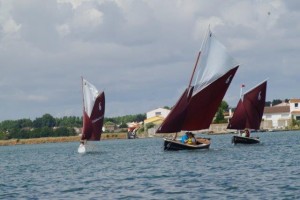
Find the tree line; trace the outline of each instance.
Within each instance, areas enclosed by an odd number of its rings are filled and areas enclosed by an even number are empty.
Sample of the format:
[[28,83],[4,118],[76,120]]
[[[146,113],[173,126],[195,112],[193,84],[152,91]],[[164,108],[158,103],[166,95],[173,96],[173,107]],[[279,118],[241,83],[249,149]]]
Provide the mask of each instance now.
[[[44,115],[33,120],[29,119],[7,120],[0,122],[0,140],[13,139],[11,138],[20,139],[36,138],[45,137],[55,137],[70,136],[74,136],[78,134],[75,129],[82,127],[82,117],[71,116],[67,116],[60,118],[55,118],[49,114],[44,114]],[[121,126],[119,128],[127,128],[126,123],[134,121],[138,121],[138,122],[142,121],[146,118],[146,114],[138,114],[136,115],[128,115],[120,117],[116,117],[104,118],[104,123],[114,123]]]
[[[78,134],[74,129],[82,127],[82,117],[71,116],[67,116],[60,118],[55,118],[49,114],[44,114],[44,115],[33,120],[29,119],[7,120],[0,122],[0,140],[16,138],[21,139],[47,137],[74,136]],[[127,128],[126,123],[131,122],[140,122],[146,120],[146,114],[138,114],[134,115],[129,115],[114,117],[108,117],[104,118],[104,124],[109,123],[113,123],[119,126],[119,128]],[[222,101],[218,109],[215,117],[213,123],[226,123],[227,121],[224,117],[224,112],[228,112],[230,108],[229,107],[227,101]],[[289,99],[282,100],[278,99],[274,99],[273,101],[266,101],[265,106],[274,106],[281,103],[285,102],[289,102]],[[169,107],[165,106],[164,108],[170,109]],[[236,108],[232,108],[233,111]]]

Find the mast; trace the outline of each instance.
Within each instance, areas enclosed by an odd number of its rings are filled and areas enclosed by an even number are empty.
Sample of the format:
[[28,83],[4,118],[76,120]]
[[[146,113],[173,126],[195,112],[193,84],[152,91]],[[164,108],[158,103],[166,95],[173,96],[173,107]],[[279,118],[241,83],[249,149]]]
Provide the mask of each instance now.
[[243,93],[243,87],[245,87],[244,83],[243,85],[242,83],[240,90],[240,99],[242,99]]
[[199,51],[195,65],[193,70],[191,78],[189,83],[188,88],[190,87],[193,79],[196,68],[197,67],[201,52],[202,51]]
[[84,124],[85,126],[84,121],[85,121],[84,118],[84,114],[85,110],[84,112],[85,109],[84,104],[84,100],[83,85],[83,76],[81,76],[81,84],[82,88],[81,86],[82,98],[82,110],[83,108],[82,113],[83,111],[82,120],[82,127],[83,127],[81,132],[82,132],[81,140],[83,140],[84,136],[83,133],[84,135]]

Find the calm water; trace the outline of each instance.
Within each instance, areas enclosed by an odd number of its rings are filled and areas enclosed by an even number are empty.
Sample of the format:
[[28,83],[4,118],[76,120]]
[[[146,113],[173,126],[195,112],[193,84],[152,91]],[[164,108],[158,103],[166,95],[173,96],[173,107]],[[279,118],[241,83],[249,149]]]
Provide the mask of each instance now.
[[262,143],[255,145],[231,145],[231,135],[211,136],[212,144],[209,150],[166,152],[162,151],[163,139],[147,139],[103,141],[91,144],[87,153],[82,155],[77,153],[78,143],[66,143],[31,145],[9,146],[0,146],[0,169],[1,173],[0,190],[0,199],[204,199],[300,199],[300,132],[279,132],[275,133],[252,133],[261,138]]

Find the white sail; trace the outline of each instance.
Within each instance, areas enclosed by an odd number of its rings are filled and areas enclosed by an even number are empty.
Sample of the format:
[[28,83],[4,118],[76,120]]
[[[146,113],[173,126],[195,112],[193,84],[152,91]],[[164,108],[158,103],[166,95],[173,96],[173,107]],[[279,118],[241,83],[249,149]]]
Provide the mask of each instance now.
[[197,93],[208,85],[210,84],[238,65],[238,64],[233,57],[229,55],[224,45],[218,41],[212,32],[209,29],[207,36],[202,46],[200,60],[195,72],[193,79],[194,85],[194,89],[193,94]]
[[91,116],[91,115],[95,102],[96,99],[99,94],[99,93],[95,86],[88,82],[87,80],[83,79],[83,89],[84,103],[84,107],[85,111],[90,118]]

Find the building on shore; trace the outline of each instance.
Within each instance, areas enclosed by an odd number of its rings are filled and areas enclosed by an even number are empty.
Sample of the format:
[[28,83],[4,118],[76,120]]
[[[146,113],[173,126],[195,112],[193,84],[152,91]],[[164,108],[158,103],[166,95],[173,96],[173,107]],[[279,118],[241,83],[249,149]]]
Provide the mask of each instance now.
[[265,107],[263,116],[263,120],[261,124],[261,128],[264,129],[284,129],[290,126],[292,122],[292,119],[299,120],[300,120],[300,99],[290,99],[288,103],[284,102],[280,104],[273,106],[269,107]]
[[[293,98],[288,101],[290,102],[284,102],[280,104],[273,106],[264,108],[264,112],[260,128],[262,130],[284,129],[288,128],[291,124],[293,119],[300,120],[300,99]],[[148,136],[152,138],[155,134],[156,130],[167,116],[169,114],[170,110],[162,108],[159,108],[154,110],[147,112],[147,118],[144,122],[144,126],[149,123],[153,123],[154,127],[147,130]],[[201,130],[204,132],[219,133],[223,133],[228,132],[227,127],[227,123],[217,124],[212,123],[208,130]],[[233,114],[230,109],[229,112],[224,113],[224,118],[228,120],[232,117]]]
[[[144,127],[147,132],[149,138],[154,136],[157,129],[159,127],[170,112],[170,110],[168,109],[162,108],[158,108],[153,110],[152,110],[146,113],[146,119],[144,121]],[[154,126],[146,130],[147,125],[151,124]]]

